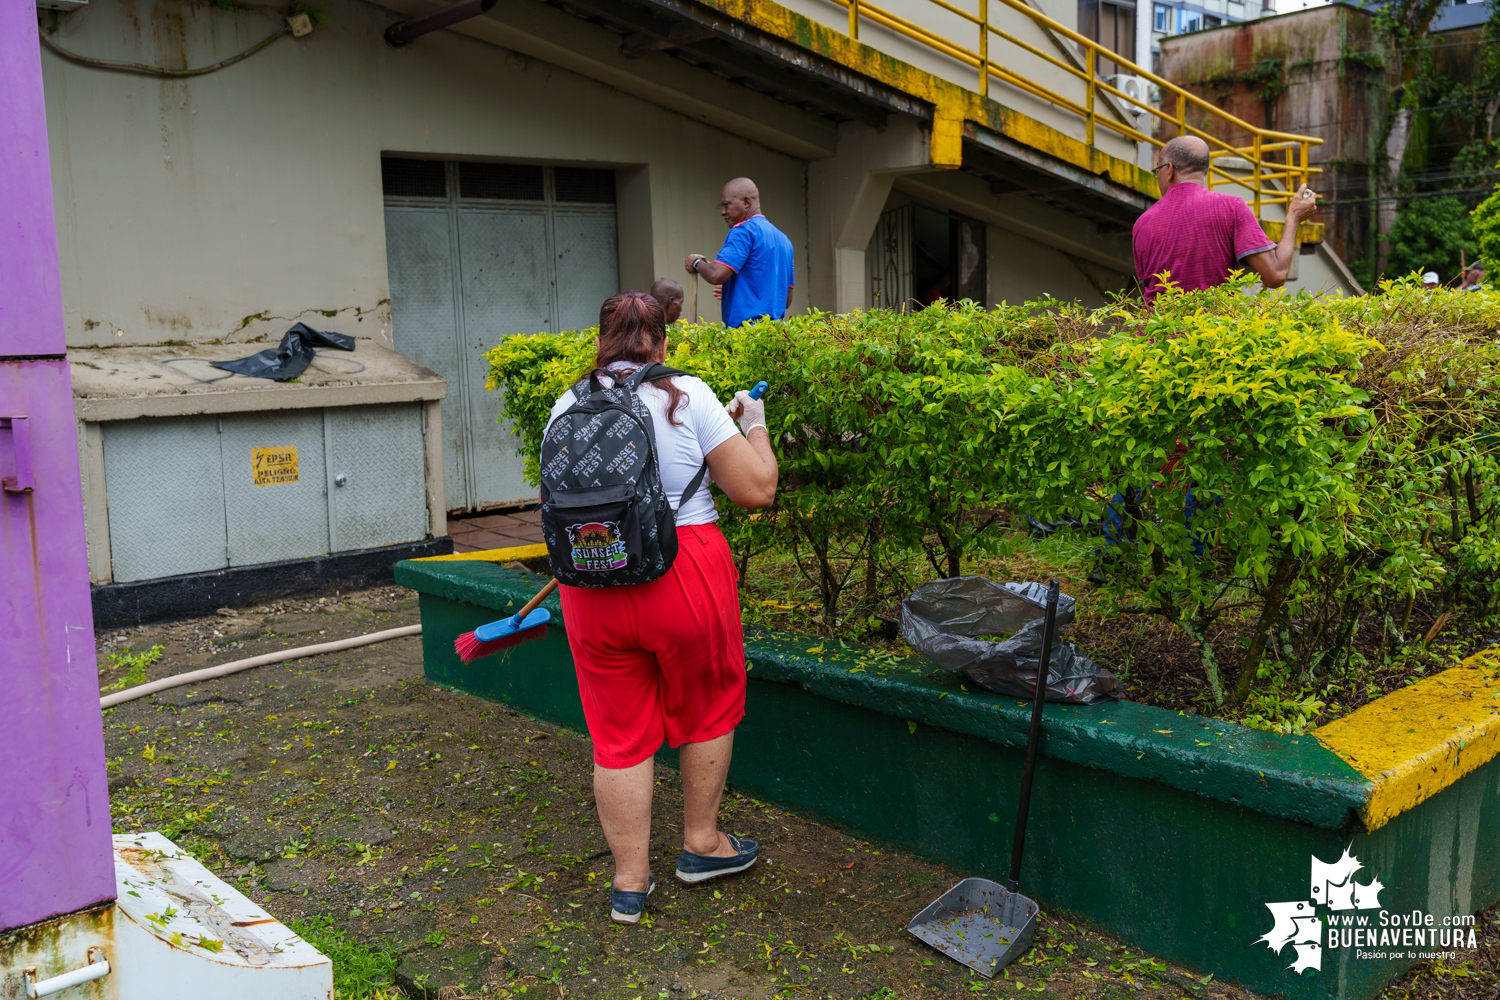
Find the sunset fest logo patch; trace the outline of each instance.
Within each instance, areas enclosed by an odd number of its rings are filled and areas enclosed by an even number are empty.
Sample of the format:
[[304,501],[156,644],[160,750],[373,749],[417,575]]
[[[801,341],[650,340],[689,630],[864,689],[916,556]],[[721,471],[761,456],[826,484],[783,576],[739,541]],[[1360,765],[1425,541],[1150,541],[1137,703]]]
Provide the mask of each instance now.
[[591,522],[586,524],[566,526],[572,550],[572,557],[575,569],[581,571],[607,571],[625,568],[628,563],[628,556],[617,522]]
[[1274,918],[1272,930],[1258,938],[1280,956],[1289,944],[1295,952],[1290,971],[1322,970],[1323,951],[1354,948],[1356,959],[1453,959],[1457,948],[1477,948],[1473,915],[1437,917],[1419,910],[1394,914],[1380,905],[1379,894],[1385,887],[1377,877],[1361,884],[1354,877],[1365,866],[1346,848],[1341,858],[1331,864],[1311,856],[1310,899],[1265,904]]

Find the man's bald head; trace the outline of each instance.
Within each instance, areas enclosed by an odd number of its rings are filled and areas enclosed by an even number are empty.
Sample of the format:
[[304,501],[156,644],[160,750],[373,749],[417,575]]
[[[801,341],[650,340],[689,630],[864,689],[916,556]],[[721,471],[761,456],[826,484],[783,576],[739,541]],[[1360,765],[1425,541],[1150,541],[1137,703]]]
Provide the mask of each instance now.
[[663,309],[665,324],[670,325],[680,318],[684,299],[684,290],[678,282],[668,278],[658,278],[651,287],[649,294],[660,303]]
[[1196,136],[1186,135],[1176,137],[1168,141],[1162,149],[1161,161],[1171,163],[1179,175],[1207,174],[1210,163],[1210,152],[1207,142]]
[[732,179],[721,190],[721,215],[731,227],[761,212],[759,190],[751,179],[743,177]]

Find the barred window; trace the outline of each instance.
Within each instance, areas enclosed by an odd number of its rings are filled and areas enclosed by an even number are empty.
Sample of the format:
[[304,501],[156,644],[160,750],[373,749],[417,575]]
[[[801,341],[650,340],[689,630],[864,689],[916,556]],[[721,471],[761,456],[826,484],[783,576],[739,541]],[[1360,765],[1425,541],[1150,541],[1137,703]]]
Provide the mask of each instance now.
[[466,198],[528,200],[540,201],[544,199],[543,168],[539,166],[507,164],[459,162],[460,196]]
[[443,161],[386,157],[381,160],[383,191],[385,196],[404,197],[426,197],[447,198],[445,165]]
[[565,167],[555,167],[554,171],[555,195],[557,201],[602,204],[612,204],[616,203],[615,172],[610,169],[600,169]]

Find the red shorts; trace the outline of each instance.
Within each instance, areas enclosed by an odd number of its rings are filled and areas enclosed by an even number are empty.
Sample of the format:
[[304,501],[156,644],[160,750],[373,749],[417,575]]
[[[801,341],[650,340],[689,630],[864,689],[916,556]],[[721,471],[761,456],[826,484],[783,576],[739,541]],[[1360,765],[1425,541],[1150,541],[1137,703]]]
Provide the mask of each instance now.
[[744,716],[746,665],[736,572],[729,547],[716,524],[677,527],[679,551],[667,574],[649,583],[603,588],[560,587],[565,629],[575,663],[583,708],[595,749],[596,764],[618,770],[637,765],[653,755],[665,740],[670,746],[709,741],[731,732]]

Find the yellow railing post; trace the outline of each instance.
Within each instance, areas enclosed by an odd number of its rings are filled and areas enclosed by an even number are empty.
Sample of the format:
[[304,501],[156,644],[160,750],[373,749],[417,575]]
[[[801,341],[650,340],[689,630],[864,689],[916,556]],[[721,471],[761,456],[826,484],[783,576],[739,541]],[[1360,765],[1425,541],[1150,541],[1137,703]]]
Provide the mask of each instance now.
[[988,55],[989,23],[989,14],[990,0],[979,0],[980,9],[979,76],[979,94],[988,97],[989,89],[989,64]]
[[1261,178],[1262,168],[1262,137],[1258,132],[1254,137],[1252,147],[1253,152],[1252,171],[1252,186],[1254,197],[1254,213],[1257,219],[1261,217],[1262,205],[1262,182]]
[[858,40],[859,0],[850,0],[849,5],[849,29],[848,34],[851,39]]
[[[1085,141],[1091,152],[1095,144],[1096,90],[1096,82],[1094,74],[1090,73],[1086,82],[1086,118]],[[1088,49],[1087,53],[1091,66],[1096,60],[1096,54],[1092,49]]]

